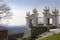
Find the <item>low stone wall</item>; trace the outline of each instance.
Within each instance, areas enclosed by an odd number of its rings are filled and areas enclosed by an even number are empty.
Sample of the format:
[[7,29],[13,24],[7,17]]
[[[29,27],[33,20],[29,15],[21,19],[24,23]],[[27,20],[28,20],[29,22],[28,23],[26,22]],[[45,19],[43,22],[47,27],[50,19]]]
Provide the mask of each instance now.
[[47,27],[31,27],[31,40],[33,40],[39,35],[49,30],[48,29]]
[[0,40],[8,40],[8,30],[0,30]]

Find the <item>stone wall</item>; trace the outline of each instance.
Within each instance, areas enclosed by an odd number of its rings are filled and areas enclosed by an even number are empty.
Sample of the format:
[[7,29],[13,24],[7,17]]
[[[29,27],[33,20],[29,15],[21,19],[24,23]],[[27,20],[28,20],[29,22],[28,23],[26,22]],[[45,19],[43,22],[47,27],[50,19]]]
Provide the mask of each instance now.
[[48,29],[47,27],[31,27],[31,40],[33,40],[39,35],[49,30]]

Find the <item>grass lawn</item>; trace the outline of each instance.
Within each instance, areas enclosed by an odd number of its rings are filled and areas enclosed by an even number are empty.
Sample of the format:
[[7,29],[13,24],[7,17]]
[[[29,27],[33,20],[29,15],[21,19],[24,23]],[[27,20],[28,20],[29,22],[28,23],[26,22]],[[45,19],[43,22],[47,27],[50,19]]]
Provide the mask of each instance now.
[[60,40],[60,34],[56,34],[49,36],[41,39],[37,38],[40,40]]

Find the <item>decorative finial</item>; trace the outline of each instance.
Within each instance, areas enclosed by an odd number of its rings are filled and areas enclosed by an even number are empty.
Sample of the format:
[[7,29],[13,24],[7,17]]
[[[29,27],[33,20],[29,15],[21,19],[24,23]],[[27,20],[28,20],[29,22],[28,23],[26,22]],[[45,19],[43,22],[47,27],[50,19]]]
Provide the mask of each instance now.
[[48,5],[48,9],[50,10],[49,7]]
[[49,10],[49,7],[45,7],[43,10],[46,12],[49,12],[50,8]]
[[47,9],[47,7],[44,8]]
[[29,11],[25,13],[27,14],[25,15],[30,16],[30,12]]
[[55,6],[55,9],[51,12],[54,13],[58,13],[59,12],[56,8]]
[[35,7],[33,10],[33,13],[37,13],[37,9]]

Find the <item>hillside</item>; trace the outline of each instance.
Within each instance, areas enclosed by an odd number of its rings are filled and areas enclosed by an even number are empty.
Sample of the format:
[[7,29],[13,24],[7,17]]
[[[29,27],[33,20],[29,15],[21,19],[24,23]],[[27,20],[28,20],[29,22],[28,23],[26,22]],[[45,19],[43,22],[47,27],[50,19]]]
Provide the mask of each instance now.
[[55,35],[51,35],[47,37],[40,39],[39,38],[36,40],[60,40],[60,34],[53,34]]

